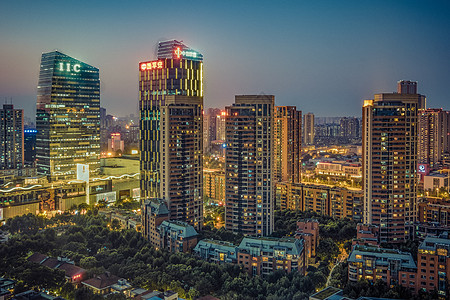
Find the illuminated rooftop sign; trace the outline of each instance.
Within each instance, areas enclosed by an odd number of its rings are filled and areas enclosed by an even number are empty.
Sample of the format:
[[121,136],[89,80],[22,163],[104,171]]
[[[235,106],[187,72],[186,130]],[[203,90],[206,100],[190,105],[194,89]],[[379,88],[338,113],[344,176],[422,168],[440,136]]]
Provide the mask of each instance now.
[[187,58],[197,58],[198,56],[196,51],[190,50],[181,50],[180,46],[179,48],[178,46],[174,51],[174,56],[175,54],[176,58],[186,57]]
[[140,63],[140,69],[141,71],[157,69],[163,69],[164,67],[164,61],[160,60],[155,61],[145,62]]
[[60,62],[59,65],[59,71],[65,71],[70,72],[72,71],[78,73],[80,72],[81,66],[80,64],[76,64],[72,65],[70,63],[66,63]]

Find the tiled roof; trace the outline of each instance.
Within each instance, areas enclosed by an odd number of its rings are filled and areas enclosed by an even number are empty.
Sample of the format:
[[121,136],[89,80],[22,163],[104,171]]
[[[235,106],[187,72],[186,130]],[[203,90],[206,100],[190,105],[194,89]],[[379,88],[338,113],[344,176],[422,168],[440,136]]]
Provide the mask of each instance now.
[[40,253],[35,252],[37,253],[33,253],[27,260],[32,262],[41,264],[44,260],[48,258],[48,256]]
[[118,276],[112,275],[108,273],[104,273],[104,274],[99,275],[90,279],[82,281],[82,283],[88,286],[90,286],[96,289],[101,290],[109,287],[117,283],[120,278]]
[[58,267],[62,262],[55,258],[50,257],[43,262],[40,264],[46,266],[52,269],[54,269]]
[[67,263],[63,263],[58,269],[64,270],[66,276],[68,277],[72,277],[79,274],[84,273],[85,271],[83,268],[76,266],[72,264]]

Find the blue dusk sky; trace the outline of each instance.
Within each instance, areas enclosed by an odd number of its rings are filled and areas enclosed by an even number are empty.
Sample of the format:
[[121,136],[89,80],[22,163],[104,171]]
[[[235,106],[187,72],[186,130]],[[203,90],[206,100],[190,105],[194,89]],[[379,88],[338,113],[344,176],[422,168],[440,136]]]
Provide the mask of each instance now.
[[450,1],[190,1],[2,1],[0,8],[0,102],[12,98],[16,107],[25,109],[27,117],[35,114],[36,91],[41,53],[56,49],[99,68],[101,79],[101,105],[107,109],[107,113],[121,116],[136,113],[138,92],[138,62],[155,59],[157,41],[171,39],[181,40],[204,55],[205,83],[205,107],[223,107],[232,103],[236,94],[275,94],[277,105],[295,105],[305,113],[312,112],[319,116],[360,116],[363,99],[371,99],[374,93],[395,91],[397,81],[402,79],[418,81],[418,92],[427,96],[428,107],[450,109]]

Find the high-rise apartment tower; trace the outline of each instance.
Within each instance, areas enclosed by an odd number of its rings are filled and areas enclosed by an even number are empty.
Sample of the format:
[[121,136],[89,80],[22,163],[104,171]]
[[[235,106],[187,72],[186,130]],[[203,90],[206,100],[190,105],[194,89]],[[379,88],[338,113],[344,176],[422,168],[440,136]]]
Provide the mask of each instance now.
[[274,113],[275,116],[274,121],[274,172],[273,177],[276,182],[284,182],[299,183],[301,180],[301,162],[302,128],[302,112],[297,110],[295,106],[276,106]]
[[418,128],[418,111],[425,107],[425,96],[418,94],[396,93],[375,94],[373,100],[365,100],[363,107],[363,179],[364,201],[364,223],[380,226],[380,240],[384,243],[391,243],[402,242],[411,237],[413,223],[416,217],[417,183]]
[[235,103],[226,108],[226,147],[225,162],[226,166],[225,173],[226,196],[225,223],[226,229],[248,235],[263,236],[270,235],[274,228],[274,199],[273,158],[274,96],[268,95],[241,95],[235,97]]
[[427,109],[419,111],[419,158],[418,156],[419,163],[428,164],[431,168],[435,168],[443,159],[443,155],[450,152],[450,112],[439,109]]
[[14,109],[13,104],[4,104],[2,109],[0,109],[0,169],[19,169],[24,167],[24,134],[23,109]]
[[315,125],[314,114],[312,113],[308,113],[304,115],[303,125],[304,135],[303,133],[304,144],[306,145],[310,145],[314,144],[315,132]]

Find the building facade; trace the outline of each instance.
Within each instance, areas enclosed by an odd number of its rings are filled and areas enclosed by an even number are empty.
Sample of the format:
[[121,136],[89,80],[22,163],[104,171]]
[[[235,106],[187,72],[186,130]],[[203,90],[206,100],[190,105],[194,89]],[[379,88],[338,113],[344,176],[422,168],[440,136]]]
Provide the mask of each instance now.
[[209,108],[205,113],[203,117],[204,125],[203,127],[204,137],[203,145],[205,154],[206,153],[210,151],[209,150],[211,146],[211,142],[217,140],[217,119],[220,114],[221,110],[217,108]]
[[[174,40],[169,41],[160,42],[158,46],[158,56],[157,60],[144,62],[139,63],[139,98],[140,120],[140,144],[141,166],[141,195],[142,199],[161,198],[161,140],[161,108],[166,105],[166,98],[169,96],[179,96],[198,97],[202,99],[203,95],[203,56],[196,51],[189,48],[181,42]],[[202,129],[200,133],[202,138]]]
[[340,135],[345,138],[352,139],[356,139],[360,137],[360,133],[359,130],[360,126],[359,121],[357,118],[353,117],[345,117],[340,119]]
[[287,182],[299,183],[301,180],[301,158],[302,130],[302,111],[297,111],[295,106],[276,106],[275,109],[274,132],[274,180],[277,182],[289,181]]
[[362,165],[359,163],[351,163],[340,161],[336,161],[328,162],[322,161],[324,162],[318,162],[316,166],[315,173],[318,175],[341,178],[352,179],[361,179],[362,173]]
[[160,249],[166,249],[173,253],[184,252],[189,252],[196,246],[197,242],[198,234],[194,228],[194,227],[185,222],[179,221],[163,221],[158,228],[158,233],[160,244]]
[[416,285],[417,267],[411,254],[391,249],[386,249],[368,246],[363,246],[355,245],[348,259],[348,281],[355,282],[362,279],[373,283],[378,280],[382,280],[390,286],[397,284],[408,288],[414,292],[416,289]]
[[417,220],[421,223],[430,223],[450,229],[450,200],[446,199],[442,199],[433,197],[425,197],[418,200],[418,215]]
[[40,69],[37,100],[36,121],[37,134],[36,139],[36,161],[38,174],[50,176],[51,180],[75,178],[76,164],[88,164],[91,173],[98,172],[100,164],[100,91],[99,69],[57,51],[42,54]]
[[312,145],[314,144],[315,132],[315,125],[314,114],[312,113],[308,113],[304,115],[303,120],[303,128],[304,132],[303,137],[305,146],[306,145]]
[[4,104],[2,109],[0,109],[0,170],[15,169],[20,169],[24,167],[24,134],[23,109],[14,109],[13,104]]
[[165,104],[160,107],[160,195],[167,203],[170,215],[170,220],[177,220],[186,222],[198,229],[202,228],[203,222],[203,139],[202,135],[203,131],[203,97],[171,95],[165,98]]
[[316,252],[319,242],[319,222],[314,219],[302,219],[297,221],[297,230],[295,236],[296,238],[300,238],[304,240],[305,255],[307,259],[314,258],[316,257]]
[[35,166],[34,165],[36,157],[36,138],[37,130],[33,128],[25,128],[24,131],[24,159],[26,164]]
[[441,109],[424,109],[419,112],[419,149],[418,162],[424,164],[428,164],[432,169],[436,167],[441,163],[442,163],[444,154],[450,152],[450,111],[444,111]]
[[[380,229],[380,239],[382,243],[402,242],[412,236],[412,226],[416,216],[417,182],[418,128],[418,111],[425,107],[425,96],[417,94],[384,93],[375,95],[373,100],[364,100],[363,113],[363,179],[364,201],[364,223],[378,225]],[[400,82],[399,86],[404,83]]]
[[236,96],[234,105],[226,107],[227,118],[226,123],[226,140],[225,169],[226,191],[225,224],[226,229],[247,235],[264,236],[270,235],[274,229],[274,210],[273,151],[274,105],[274,96],[266,95],[243,95]]
[[216,240],[210,240],[204,239],[199,241],[193,251],[197,256],[206,261],[218,264],[230,263],[235,264],[237,263],[237,257],[238,247],[233,244],[229,242]]
[[238,248],[237,263],[242,266],[244,270],[251,275],[255,275],[266,276],[278,270],[283,270],[287,273],[298,272],[301,274],[305,274],[307,265],[305,256],[305,252],[303,240],[288,237],[280,238],[253,238],[245,237],[240,244]]
[[158,229],[162,222],[169,219],[169,212],[165,203],[162,199],[150,199],[152,200],[145,201],[142,212],[143,216],[142,218],[143,222],[143,236],[155,247],[160,247],[160,242],[159,238]]
[[[446,238],[430,237],[426,237],[424,241],[420,245],[418,251],[418,259],[417,290],[423,290],[430,291],[437,290],[439,295],[443,299],[448,299],[448,285],[450,282],[450,239]],[[447,238],[448,236],[448,230],[447,232]]]
[[307,265],[305,255],[304,240],[287,237],[281,238],[253,238],[245,237],[238,247],[228,242],[209,240],[201,240],[194,249],[194,253],[202,259],[219,264],[227,263],[238,264],[250,275],[255,275],[266,276],[278,270],[282,270],[287,273],[298,272],[305,275]]
[[225,202],[225,172],[220,169],[203,169],[203,193],[204,197],[209,198],[215,201],[215,202],[219,202],[219,205],[223,205]]
[[281,209],[285,209],[307,211],[313,211],[323,215],[339,218],[349,218],[358,222],[362,222],[363,200],[363,192],[359,189],[349,189],[341,187],[335,187],[324,185],[301,183],[297,184],[285,183],[277,183],[276,188],[276,205]]

